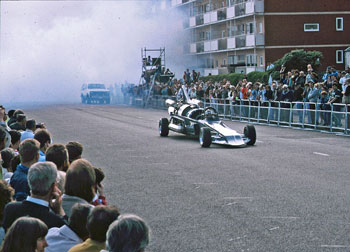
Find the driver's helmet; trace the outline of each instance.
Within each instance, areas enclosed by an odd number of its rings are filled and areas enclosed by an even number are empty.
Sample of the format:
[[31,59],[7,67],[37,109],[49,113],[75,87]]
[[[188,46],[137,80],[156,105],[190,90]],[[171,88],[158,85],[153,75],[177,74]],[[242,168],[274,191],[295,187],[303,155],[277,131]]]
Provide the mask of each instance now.
[[213,111],[210,109],[209,109],[205,111],[205,117],[210,120],[211,120],[215,119],[215,115],[214,111]]

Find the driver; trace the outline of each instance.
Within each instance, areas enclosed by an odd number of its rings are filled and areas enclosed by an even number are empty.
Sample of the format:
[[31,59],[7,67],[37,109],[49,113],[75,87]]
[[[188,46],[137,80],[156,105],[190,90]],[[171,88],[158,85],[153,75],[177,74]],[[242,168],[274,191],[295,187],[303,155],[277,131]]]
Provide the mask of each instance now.
[[212,109],[210,108],[206,110],[205,113],[205,118],[208,120],[217,120],[217,116],[215,111]]

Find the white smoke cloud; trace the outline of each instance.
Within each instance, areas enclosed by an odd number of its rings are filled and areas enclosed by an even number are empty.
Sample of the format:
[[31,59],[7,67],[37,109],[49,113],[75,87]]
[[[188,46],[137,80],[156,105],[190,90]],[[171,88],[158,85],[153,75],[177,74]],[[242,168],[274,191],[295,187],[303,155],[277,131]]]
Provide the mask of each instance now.
[[[0,79],[0,103],[13,102],[36,102],[69,103],[79,101],[80,88],[83,82],[97,82],[109,85],[126,81],[138,84],[141,73],[141,47],[156,48],[166,47],[168,67],[172,67],[170,61],[182,62],[174,57],[179,55],[177,50],[180,38],[178,21],[179,17],[152,11],[153,1],[30,1],[9,1],[1,2]],[[180,68],[183,66],[172,66]]]

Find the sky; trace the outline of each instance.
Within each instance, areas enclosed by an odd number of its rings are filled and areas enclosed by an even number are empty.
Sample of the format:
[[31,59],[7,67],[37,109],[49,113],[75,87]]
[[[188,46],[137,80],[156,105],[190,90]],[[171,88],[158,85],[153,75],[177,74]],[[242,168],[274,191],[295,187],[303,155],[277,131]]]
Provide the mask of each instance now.
[[178,53],[180,37],[181,24],[179,16],[172,8],[163,8],[163,12],[155,11],[152,4],[161,0],[145,1],[136,0],[118,1],[0,1],[1,6],[0,53],[0,103],[28,102],[69,103],[80,102],[80,89],[83,83],[104,83],[108,88],[111,84],[128,82],[138,84],[141,73],[141,48],[166,48],[166,56],[167,67],[182,69],[181,60]]

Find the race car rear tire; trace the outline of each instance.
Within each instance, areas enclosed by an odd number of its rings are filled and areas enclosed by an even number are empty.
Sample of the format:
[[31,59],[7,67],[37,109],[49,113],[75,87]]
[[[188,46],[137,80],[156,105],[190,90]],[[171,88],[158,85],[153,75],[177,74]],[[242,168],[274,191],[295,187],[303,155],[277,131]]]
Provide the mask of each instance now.
[[204,147],[208,147],[210,146],[212,142],[210,129],[205,127],[203,127],[200,129],[199,136],[199,141],[201,146]]
[[256,131],[254,126],[252,125],[246,125],[244,129],[244,133],[245,137],[246,137],[250,140],[247,143],[247,145],[254,145],[256,141]]
[[160,136],[168,136],[169,132],[169,122],[167,118],[161,118],[159,122],[159,130]]

